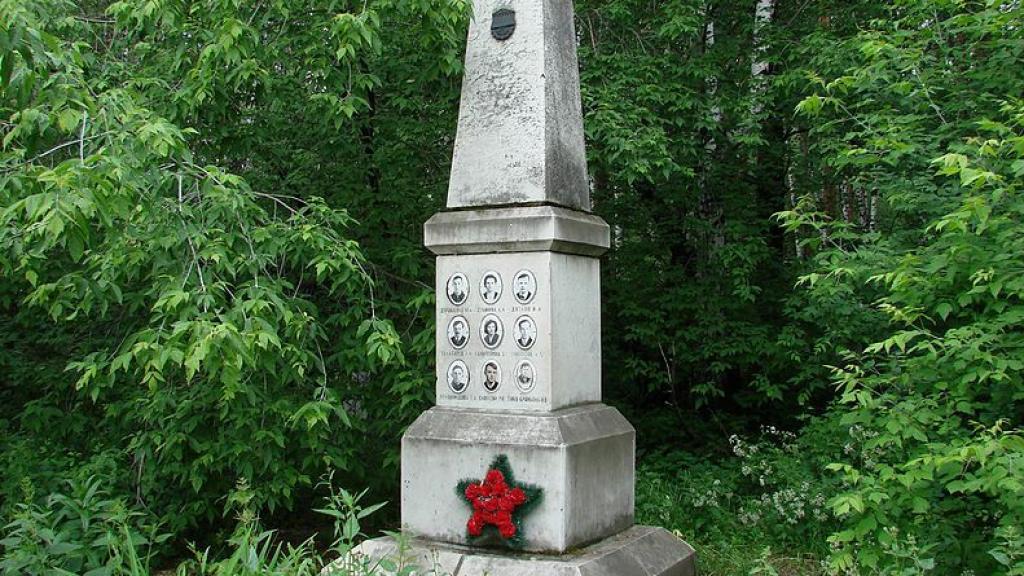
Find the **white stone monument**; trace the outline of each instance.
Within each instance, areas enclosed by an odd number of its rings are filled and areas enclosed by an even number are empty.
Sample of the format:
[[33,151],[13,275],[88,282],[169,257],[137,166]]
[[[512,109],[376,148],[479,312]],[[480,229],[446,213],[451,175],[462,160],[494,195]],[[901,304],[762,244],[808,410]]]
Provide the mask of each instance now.
[[[401,500],[402,529],[413,538],[413,556],[453,576],[541,574],[646,575],[694,575],[694,550],[663,529],[634,525],[634,429],[617,410],[601,404],[599,256],[609,247],[609,226],[590,212],[572,5],[571,0],[476,0],[469,33],[459,121],[446,209],[425,223],[425,246],[437,255],[437,351],[436,406],[423,413],[402,437]],[[484,545],[466,529],[473,511],[456,488],[465,479],[482,479],[497,456],[505,455],[516,479],[543,490],[543,499],[516,525],[517,551],[505,548],[496,523]],[[358,551],[369,556],[395,555],[395,541],[384,538],[365,542]]]

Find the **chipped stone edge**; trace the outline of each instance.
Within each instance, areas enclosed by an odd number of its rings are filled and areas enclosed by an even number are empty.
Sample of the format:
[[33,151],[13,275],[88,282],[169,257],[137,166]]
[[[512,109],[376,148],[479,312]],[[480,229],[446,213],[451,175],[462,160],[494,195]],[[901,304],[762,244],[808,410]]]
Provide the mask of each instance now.
[[550,251],[596,257],[607,251],[610,246],[610,228],[604,220],[590,213],[554,206],[544,205],[438,212],[424,224],[424,245],[435,254],[442,255],[542,251]]
[[[623,435],[635,435],[635,430],[625,417],[615,408],[601,403],[592,403],[546,412],[520,411],[490,411],[478,409],[441,406],[435,406],[423,412],[406,431],[402,441],[435,441],[442,440],[456,443],[519,446],[535,446],[539,448],[563,448]],[[533,434],[525,435],[518,432],[523,428],[531,430]]]
[[485,573],[508,576],[536,575],[541,576],[576,576],[585,574],[595,576],[696,576],[696,554],[691,546],[663,528],[635,525],[627,530],[586,547],[559,555],[551,555],[488,550],[411,538],[402,546],[391,536],[364,541],[347,557],[339,559],[323,569],[320,576],[341,576],[346,561],[374,565],[384,557],[421,566],[425,569],[413,576],[480,576]]

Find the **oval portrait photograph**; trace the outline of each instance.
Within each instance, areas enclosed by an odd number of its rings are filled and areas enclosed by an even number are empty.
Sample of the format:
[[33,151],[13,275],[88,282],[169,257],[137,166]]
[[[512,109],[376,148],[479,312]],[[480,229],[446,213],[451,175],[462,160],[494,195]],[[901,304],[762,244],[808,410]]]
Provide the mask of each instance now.
[[447,329],[447,338],[452,347],[458,350],[464,348],[468,342],[471,334],[468,322],[463,316],[456,316],[450,320]]
[[525,315],[518,317],[513,328],[514,332],[513,336],[517,346],[521,349],[526,350],[532,347],[536,341],[537,331],[536,325],[534,321],[531,317]]
[[466,302],[469,294],[469,283],[466,275],[460,272],[454,274],[447,279],[446,290],[447,296],[449,300],[453,305],[460,306]]
[[469,371],[464,361],[460,360],[455,360],[449,366],[447,370],[447,384],[450,390],[457,394],[462,394],[468,388],[470,377]]
[[496,272],[492,271],[484,272],[480,285],[480,291],[481,299],[487,304],[493,304],[497,302],[501,295],[502,291],[502,281],[500,275]]
[[489,314],[483,317],[480,327],[480,338],[486,348],[493,349],[499,346],[503,338],[503,327],[499,318],[493,314]]
[[487,361],[483,367],[483,387],[489,392],[493,392],[497,391],[501,384],[501,370],[499,364],[495,361]]
[[534,298],[537,287],[536,280],[532,272],[528,270],[520,270],[513,278],[513,295],[518,303],[523,304],[527,304]]
[[518,389],[523,393],[527,393],[532,391],[536,385],[536,371],[532,363],[527,360],[521,360],[516,366],[514,376],[514,381]]

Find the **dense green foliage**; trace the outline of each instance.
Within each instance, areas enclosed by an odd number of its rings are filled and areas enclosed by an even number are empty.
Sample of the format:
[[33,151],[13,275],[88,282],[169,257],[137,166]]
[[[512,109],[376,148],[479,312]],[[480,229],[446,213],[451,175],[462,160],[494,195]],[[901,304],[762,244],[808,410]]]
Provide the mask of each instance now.
[[[302,146],[345,141],[338,129],[346,118],[370,105],[367,93],[381,81],[372,68],[381,51],[383,20],[419,16],[425,25],[393,41],[424,45],[456,62],[453,32],[462,18],[462,5],[385,3],[351,15],[330,3],[295,14],[284,1],[255,8],[220,1],[188,6],[123,3],[92,7],[57,1],[3,3],[4,83],[3,229],[0,234],[5,281],[8,387],[14,427],[34,431],[31,438],[14,437],[8,452],[15,467],[41,443],[54,451],[47,461],[82,465],[69,451],[91,458],[114,448],[118,478],[175,530],[216,515],[214,503],[241,477],[249,479],[264,507],[286,504],[328,467],[360,475],[386,464],[366,435],[393,444],[400,431],[389,424],[408,418],[425,394],[427,338],[401,346],[394,322],[402,318],[415,332],[429,329],[419,311],[433,296],[420,286],[398,292],[379,286],[365,252],[349,234],[353,217],[341,207],[353,201],[325,201],[341,177],[318,166],[335,164],[335,146],[302,155]],[[40,371],[36,360],[54,365]]]
[[[1,542],[8,550],[0,564],[4,574],[28,574],[44,576],[150,576],[172,573],[158,570],[151,565],[155,545],[171,536],[145,524],[144,514],[128,510],[127,504],[119,498],[107,498],[100,481],[91,479],[83,483],[71,482],[71,493],[54,492],[47,499],[45,508],[25,503],[9,527],[10,535]],[[399,553],[396,559],[375,560],[350,552],[366,536],[360,523],[384,504],[366,506],[362,501],[366,492],[355,494],[333,486],[330,477],[322,485],[326,488],[325,507],[316,511],[334,518],[333,541],[330,546],[331,555],[343,559],[333,562],[324,559],[311,538],[297,545],[286,545],[275,541],[275,532],[262,529],[256,507],[257,497],[247,482],[241,481],[226,499],[225,512],[235,515],[237,525],[224,544],[224,551],[214,558],[210,549],[191,549],[188,557],[172,572],[179,576],[315,576],[321,574],[336,576],[409,576],[416,571],[435,567],[417,565],[400,533],[396,535]],[[139,528],[146,528],[148,536],[139,532]]]
[[[605,392],[639,428],[638,516],[674,529],[699,546],[711,573],[1024,574],[1024,199],[1024,8],[1018,0],[803,1],[579,0],[576,4],[583,103],[595,210],[613,226],[613,247],[603,267]],[[184,535],[229,534],[223,562],[203,556],[182,570],[229,575],[231,558],[255,555],[291,574],[312,570],[311,550],[278,554],[252,516],[258,510],[270,524],[313,507],[324,472],[392,499],[401,429],[433,398],[433,260],[420,247],[420,224],[443,206],[458,101],[460,60],[469,6],[463,0],[399,0],[287,2],[0,0],[0,510],[4,571],[52,560],[72,571],[131,558],[144,564],[161,533],[180,555]],[[225,497],[252,512],[233,528],[221,513]],[[100,519],[79,530],[75,509]]]
[[1024,441],[1019,434],[1024,396],[1021,320],[1024,316],[1024,276],[1021,177],[1024,173],[1024,103],[1016,99],[1024,85],[1024,72],[1018,64],[1024,50],[1019,28],[1020,6],[995,3],[964,8],[955,3],[938,7],[933,4],[903,6],[897,18],[836,47],[849,61],[834,77],[816,78],[819,91],[797,107],[812,118],[813,152],[853,191],[866,191],[879,206],[878,223],[833,218],[822,205],[804,201],[781,217],[790,229],[813,229],[811,272],[803,277],[812,300],[840,295],[882,311],[889,321],[884,334],[866,346],[850,350],[834,373],[841,390],[835,412],[842,426],[848,426],[857,449],[833,467],[842,472],[846,488],[834,501],[834,510],[845,519],[845,528],[830,538],[840,548],[833,560],[840,567],[900,564],[900,554],[914,546],[922,566],[971,566],[984,573],[1020,573],[1021,564],[1009,560],[1003,541],[1024,523]]

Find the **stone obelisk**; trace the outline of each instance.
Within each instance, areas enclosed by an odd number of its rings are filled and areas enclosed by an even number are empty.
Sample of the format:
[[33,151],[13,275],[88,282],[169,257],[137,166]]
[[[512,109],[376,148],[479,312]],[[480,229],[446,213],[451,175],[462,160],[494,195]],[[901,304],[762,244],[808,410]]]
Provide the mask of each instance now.
[[[601,403],[600,255],[609,247],[609,227],[592,213],[585,156],[572,0],[476,0],[469,33],[458,127],[446,209],[425,223],[425,246],[436,254],[437,332],[436,406],[423,413],[402,437],[401,500],[402,529],[413,537],[415,552],[453,576],[519,574],[693,575],[694,550],[661,528],[634,526],[634,429],[618,411]],[[466,526],[471,513],[455,489],[462,479],[481,477],[498,454],[506,456],[519,480],[542,488],[543,500],[523,521],[520,552],[471,545]],[[394,543],[387,538],[365,542],[360,551],[372,555],[394,554]]]

